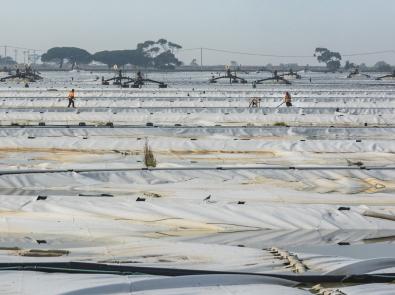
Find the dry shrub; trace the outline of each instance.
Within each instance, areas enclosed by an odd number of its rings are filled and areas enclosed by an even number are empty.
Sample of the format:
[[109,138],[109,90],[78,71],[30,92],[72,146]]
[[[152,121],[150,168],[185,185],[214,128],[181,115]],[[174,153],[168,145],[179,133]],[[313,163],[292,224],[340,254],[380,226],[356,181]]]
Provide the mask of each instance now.
[[152,150],[148,144],[148,141],[146,140],[144,148],[144,162],[146,167],[156,167],[157,163],[157,162],[154,155]]

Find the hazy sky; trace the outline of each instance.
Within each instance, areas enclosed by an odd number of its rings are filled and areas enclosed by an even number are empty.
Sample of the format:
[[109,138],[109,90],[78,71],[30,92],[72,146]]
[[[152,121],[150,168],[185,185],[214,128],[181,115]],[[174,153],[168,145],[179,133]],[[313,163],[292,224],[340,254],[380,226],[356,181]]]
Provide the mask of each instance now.
[[[54,46],[72,46],[81,47],[93,52],[108,49],[127,49],[134,48],[138,42],[164,38],[179,44],[185,48],[206,47],[267,54],[290,55],[312,55],[315,47],[322,46],[345,53],[354,53],[395,49],[395,0],[190,0],[113,0],[109,1],[97,0],[0,0],[0,46],[9,45],[41,49],[45,50]],[[314,58],[276,58],[232,55],[220,53],[205,52],[203,59],[204,64],[223,64],[235,60],[242,64],[256,64],[298,62],[302,64],[314,64]],[[383,59],[395,65],[395,53],[380,55],[348,58],[357,63],[364,61],[370,64]],[[196,51],[179,52],[179,57],[188,64],[194,56],[200,60],[200,53]]]

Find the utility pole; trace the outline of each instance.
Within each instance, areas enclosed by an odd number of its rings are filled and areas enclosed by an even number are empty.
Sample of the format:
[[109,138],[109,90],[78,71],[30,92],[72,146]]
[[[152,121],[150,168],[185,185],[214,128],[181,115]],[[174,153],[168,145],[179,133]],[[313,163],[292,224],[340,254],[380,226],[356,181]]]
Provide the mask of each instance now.
[[200,48],[200,62],[201,66],[200,64],[201,68],[201,72],[203,69],[203,48]]
[[4,57],[7,57],[7,45],[5,45],[4,48]]
[[17,64],[17,49],[14,49],[14,60]]

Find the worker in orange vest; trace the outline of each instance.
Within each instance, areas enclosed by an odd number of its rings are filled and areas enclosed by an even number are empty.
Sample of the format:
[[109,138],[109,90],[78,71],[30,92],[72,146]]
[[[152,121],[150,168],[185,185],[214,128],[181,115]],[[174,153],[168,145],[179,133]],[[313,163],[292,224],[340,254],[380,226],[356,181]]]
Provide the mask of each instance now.
[[75,90],[73,89],[69,92],[68,97],[69,102],[68,104],[68,108],[72,106],[74,109],[75,107],[75,102],[74,104],[75,96]]
[[292,99],[290,93],[287,91],[285,94],[284,101],[287,107],[291,107],[292,105]]

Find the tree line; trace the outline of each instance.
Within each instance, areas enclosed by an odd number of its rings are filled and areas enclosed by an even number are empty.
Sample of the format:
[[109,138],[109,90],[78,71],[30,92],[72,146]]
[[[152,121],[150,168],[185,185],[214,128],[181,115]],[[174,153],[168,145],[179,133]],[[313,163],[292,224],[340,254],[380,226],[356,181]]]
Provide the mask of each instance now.
[[[75,47],[55,47],[50,49],[40,57],[43,62],[53,62],[58,64],[61,69],[66,62],[72,65],[72,69],[77,65],[81,65],[88,64],[95,61],[106,65],[112,69],[114,66],[121,67],[128,64],[141,67],[152,67],[160,69],[173,69],[177,66],[179,66],[183,63],[174,55],[182,46],[164,39],[160,39],[156,41],[149,40],[142,43],[137,44],[136,49],[124,50],[109,50],[97,52],[93,54],[83,49]],[[341,67],[342,56],[339,52],[333,51],[323,47],[319,47],[315,49],[314,55],[317,59],[319,63],[324,63],[328,71],[337,72]],[[379,61],[372,67],[378,71],[385,72],[393,71],[393,67],[389,64],[383,61]],[[346,70],[359,68],[363,71],[363,68],[367,68],[365,64],[358,65],[347,60],[342,68]],[[11,65],[16,63],[10,57],[0,58],[0,65]],[[198,66],[197,60],[193,59],[190,66]],[[234,60],[232,63],[236,63]]]
[[175,57],[175,52],[183,47],[165,39],[160,39],[157,41],[147,41],[137,44],[136,49],[124,50],[109,50],[97,52],[93,54],[90,53],[86,50],[75,47],[55,47],[48,50],[40,59],[44,62],[56,62],[61,69],[66,62],[72,65],[73,68],[78,65],[85,65],[95,61],[105,64],[110,68],[115,67],[113,66],[121,67],[128,64],[136,66],[147,67],[154,67],[160,69],[173,69],[177,66],[179,66],[183,63]]
[[[340,69],[341,65],[342,55],[338,52],[332,51],[326,48],[319,47],[315,49],[314,57],[315,56],[319,63],[325,63],[328,70],[334,72]],[[379,61],[373,66],[377,71],[384,72],[389,72],[393,70],[391,65],[383,61]],[[359,68],[359,66],[354,63],[347,60],[345,63],[344,68],[346,70]],[[361,64],[365,67],[367,65]]]
[[16,63],[12,58],[7,56],[8,57],[4,57],[0,56],[0,65],[5,66],[11,66],[16,64]]

